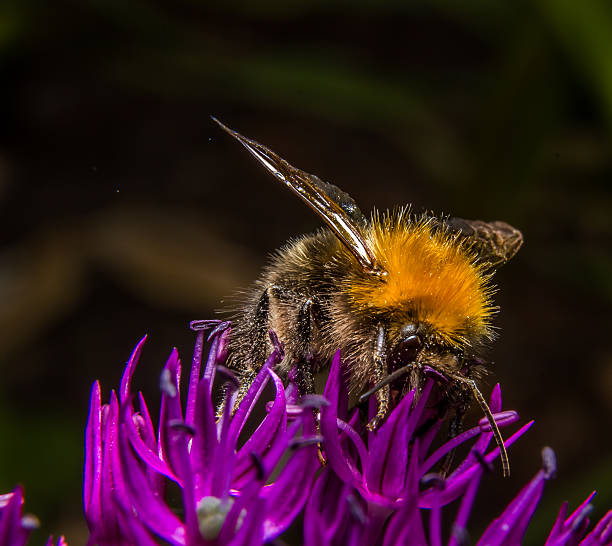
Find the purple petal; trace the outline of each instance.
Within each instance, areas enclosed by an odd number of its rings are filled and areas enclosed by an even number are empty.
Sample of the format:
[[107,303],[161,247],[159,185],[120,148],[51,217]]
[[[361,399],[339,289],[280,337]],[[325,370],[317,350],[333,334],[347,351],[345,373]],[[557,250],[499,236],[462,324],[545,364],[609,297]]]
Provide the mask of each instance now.
[[[482,435],[469,453],[465,460],[457,467],[454,473],[460,473],[467,468],[473,465],[476,461],[473,455],[473,450],[483,453],[493,437],[490,426],[485,417],[479,421],[479,425],[468,430],[458,435],[444,444],[428,457],[422,465],[422,470],[423,474],[427,472],[443,457],[461,444],[482,433],[488,433]],[[493,415],[499,427],[503,427],[512,423],[518,419],[518,414],[513,411],[502,412],[498,411]],[[495,408],[501,410],[501,390],[498,383],[493,390],[490,400],[491,409]]]
[[[200,372],[204,341],[204,331],[200,329],[197,333],[188,388],[186,409],[185,416],[185,422],[190,425],[193,425],[197,392],[197,388],[200,378]],[[211,347],[211,353],[214,348],[216,354],[216,346],[218,343],[216,336]]]
[[[230,546],[257,546],[263,543],[263,522],[266,510],[266,502],[252,500],[248,506],[244,506],[236,502],[232,509],[239,513],[238,511],[246,508],[246,514],[239,529],[236,532],[234,538],[227,544]],[[228,519],[232,513],[228,513]]]
[[[398,437],[398,445],[392,447],[398,448],[408,452],[406,448],[409,444],[418,423],[421,421],[424,408],[429,398],[434,383],[432,379],[428,379],[420,395],[420,397],[415,407],[410,410],[409,418],[406,423],[401,425],[404,429],[403,433]],[[405,470],[405,465],[397,464],[401,457],[391,456],[390,463],[387,467],[385,474],[384,492],[386,496],[398,496],[406,479]],[[415,450],[411,467],[414,467],[413,486],[412,492],[417,496],[418,488],[418,479],[417,475],[418,457],[419,453],[418,449],[419,441],[416,441],[413,449]]]
[[[447,480],[447,486],[445,490],[439,493],[439,500],[444,506],[459,497],[463,492],[476,471],[480,468],[481,463],[477,462],[460,473],[455,472]],[[525,433],[534,423],[534,421],[530,421],[511,436],[504,442],[505,446],[509,447]],[[431,508],[434,495],[431,490],[423,493],[418,501],[421,508]],[[499,455],[499,448],[495,446],[483,459],[490,463]],[[436,502],[438,502],[437,491],[436,494]]]
[[133,454],[130,446],[126,428],[122,427],[119,433],[120,450],[119,448],[120,461],[131,508],[126,512],[126,517],[137,517],[152,531],[171,544],[181,546],[186,544],[186,533],[185,526],[152,490],[141,467]]
[[501,387],[498,382],[494,387],[491,394],[489,402],[489,406],[492,413],[497,413],[502,411],[502,402]]
[[211,493],[211,481],[215,471],[223,471],[223,469],[215,469],[212,465],[215,458],[215,452],[218,446],[216,422],[210,392],[210,388],[207,378],[202,378],[197,388],[194,422],[195,433],[192,440],[191,451],[192,466],[194,474],[194,482],[195,498],[197,503],[202,497]]
[[392,412],[386,421],[375,434],[373,441],[368,443],[370,451],[365,473],[365,480],[369,491],[394,498],[396,498],[404,487],[405,473],[408,457],[408,438],[406,438],[408,417],[414,397],[414,391],[411,391]]
[[449,546],[459,546],[458,537],[461,532],[465,532],[468,520],[483,472],[482,466],[474,475],[470,481],[466,491],[461,501],[459,509],[453,526],[453,530],[449,542]]
[[223,322],[218,319],[197,319],[199,320],[194,320],[189,323],[190,329],[194,331],[207,330],[215,327],[221,324]]
[[322,546],[331,544],[334,537],[342,533],[348,517],[347,513],[348,505],[346,499],[353,489],[340,480],[330,467],[326,466],[321,473],[315,483],[306,504],[304,519],[304,546]]
[[89,529],[98,524],[101,518],[100,492],[101,482],[103,453],[102,446],[102,418],[100,385],[97,380],[92,387],[90,399],[90,409],[85,434],[85,457],[84,480],[84,507],[85,515]]
[[[519,415],[516,411],[512,410],[508,410],[492,414],[495,421],[499,428],[506,426],[515,422],[519,420]],[[492,430],[491,425],[486,417],[479,420],[479,425],[481,432],[491,432]]]
[[98,529],[90,529],[93,535],[100,537],[100,541],[111,540],[119,535],[117,516],[117,508],[115,504],[113,493],[114,485],[114,479],[112,465],[113,456],[116,449],[115,441],[117,434],[119,407],[115,391],[111,391],[110,403],[107,407],[107,413],[105,418],[103,418],[102,436],[103,448],[101,473],[100,502],[101,506],[100,510],[101,514],[100,520],[96,522]]
[[[214,338],[220,335],[221,338],[223,338],[223,335],[231,332],[231,321],[220,321],[210,333],[207,339],[209,342]],[[224,358],[220,359],[224,361]]]
[[[433,506],[430,512],[429,524],[430,546],[442,546],[442,521],[441,504],[436,498],[434,493],[432,502]],[[443,482],[442,489],[445,485]]]
[[604,516],[595,527],[583,540],[580,544],[583,546],[602,546],[612,544],[612,509],[604,515]]
[[[260,466],[259,473],[263,473],[263,482],[265,482],[271,473],[280,461],[289,446],[289,440],[294,438],[300,427],[301,423],[297,421],[295,421],[284,434],[281,434],[275,439],[270,448],[263,457],[259,460]],[[255,473],[253,482],[257,480],[258,476]],[[257,457],[256,453],[252,454]]]
[[118,402],[114,390],[111,394],[111,409],[114,415],[116,411],[117,417],[110,422],[106,435],[106,442],[110,445],[109,458],[105,460],[104,464],[110,467],[110,471],[111,479],[108,486],[111,489],[112,501],[115,506],[113,512],[117,525],[120,520],[117,506],[121,508],[126,512],[130,513],[131,509],[131,504],[123,475],[123,470],[121,464],[119,430],[125,430],[125,425],[122,425],[126,420],[133,421],[133,407],[132,400],[128,399],[122,406],[118,407]]
[[[541,498],[541,492],[540,495],[534,495],[529,499],[511,532],[504,543],[510,546],[522,543],[528,527]],[[542,490],[544,486],[542,483]]]
[[565,526],[570,526],[574,525],[576,521],[580,516],[583,511],[591,502],[597,493],[596,491],[593,491],[576,509],[569,517],[565,522]]
[[[522,542],[528,526],[540,500],[543,490],[546,481],[552,478],[556,472],[556,456],[551,448],[545,447],[542,451],[542,468],[535,477],[510,504],[500,517],[505,520],[502,529],[504,532],[498,536],[503,537],[504,544],[511,545]],[[509,529],[508,533],[505,529]]]
[[[338,429],[341,431],[340,440],[343,446],[343,449],[350,449],[350,447],[346,445],[346,441],[350,441],[352,446],[354,447],[358,455],[361,468],[366,468],[369,456],[367,449],[363,441],[355,429],[349,424],[338,418],[336,421]],[[358,410],[355,413],[358,419]]]
[[432,467],[448,453],[468,440],[481,434],[481,430],[479,426],[470,429],[456,436],[444,444],[427,458],[422,465],[421,470],[423,474],[427,473]]
[[134,517],[126,516],[123,514],[119,514],[119,521],[122,532],[122,540],[121,544],[127,546],[135,545],[140,546],[156,546],[158,543],[151,535],[147,528],[142,523],[138,518]]
[[421,438],[420,445],[419,461],[423,462],[426,456],[430,449],[433,442],[441,427],[443,422],[442,420],[438,420],[425,432]]
[[[156,458],[164,463],[169,472],[170,470],[165,463],[159,457],[159,449],[150,414],[144,398],[141,392],[139,392],[139,404],[140,416],[144,423],[140,436],[148,447],[152,450]],[[152,468],[147,468],[147,475],[152,488],[156,491],[159,496],[163,496],[166,484],[162,474]]]
[[211,462],[211,468],[215,470],[212,476],[210,494],[217,497],[224,499],[229,495],[229,489],[234,470],[236,458],[235,453],[235,446],[237,441],[237,437],[232,437],[230,433],[230,421],[231,409],[234,404],[231,388],[226,384],[225,402],[222,416],[216,426],[218,438],[218,444],[213,453],[213,458]]
[[[241,493],[239,497],[234,497],[232,506],[226,516],[217,540],[217,544],[221,545],[225,544],[248,545],[248,536],[252,533],[253,544],[262,544],[263,529],[262,526],[266,503],[265,501],[258,498],[258,494],[262,486],[263,482],[258,480],[250,483]],[[239,518],[246,513],[239,529]]]
[[68,544],[65,539],[63,535],[58,538],[57,542],[54,543],[52,534],[50,535],[46,543],[46,546],[57,546],[68,546]]
[[546,546],[565,546],[569,544],[575,544],[580,540],[586,529],[585,523],[588,518],[583,518],[589,510],[591,501],[597,492],[593,491],[566,520],[565,518],[567,511],[567,502],[563,503],[557,519],[546,542]]
[[[264,538],[268,541],[274,539],[287,529],[302,509],[309,495],[319,464],[316,445],[298,448],[289,460],[274,483],[264,488],[262,494],[270,508],[264,523]],[[305,414],[302,420],[302,436],[307,437],[315,435],[316,429],[314,417],[311,411],[310,415]]]
[[172,459],[173,454],[170,449],[170,438],[172,431],[169,427],[169,423],[183,420],[182,415],[182,410],[180,402],[180,362],[178,356],[178,351],[174,347],[162,372],[162,397],[160,410],[159,431],[158,443],[160,452],[160,459],[166,461],[173,474],[178,476],[175,465],[177,462]]
[[383,546],[393,546],[401,544],[408,544],[416,546],[428,546],[423,527],[420,512],[417,507],[416,498],[412,497],[392,516],[386,529],[383,541]]
[[262,367],[240,404],[233,417],[230,427],[230,436],[236,439],[238,438],[247,419],[260,396],[268,380],[269,375],[267,370],[280,362],[280,352],[275,349],[270,355]]
[[238,452],[232,484],[234,488],[239,489],[247,482],[252,479],[257,471],[253,466],[250,454],[255,453],[269,464],[273,463],[266,460],[266,455],[272,448],[274,440],[282,438],[286,432],[286,402],[284,388],[281,380],[272,370],[268,369],[269,374],[273,381],[276,392],[272,408],[257,429]]
[[426,544],[426,540],[422,526],[421,517],[418,507],[417,502],[419,491],[419,462],[418,458],[419,448],[419,439],[417,438],[411,451],[410,459],[406,479],[406,484],[403,494],[403,499],[399,504],[400,507],[390,519],[386,529],[383,544],[388,545],[407,543],[422,544]]
[[554,540],[556,538],[562,533],[563,529],[563,525],[567,515],[568,503],[566,500],[561,506],[557,517],[545,544],[545,546],[550,546]]
[[147,338],[146,334],[139,342],[133,351],[127,363],[121,380],[119,392],[120,394],[120,402],[123,404],[130,394],[131,385],[131,381],[135,368],[138,363],[142,348]]
[[324,392],[324,396],[329,402],[329,406],[321,408],[320,427],[324,440],[325,454],[329,464],[333,469],[342,481],[356,485],[361,485],[362,478],[360,473],[345,455],[341,447],[339,437],[337,425],[340,384],[341,380],[340,375],[340,351],[337,351],[334,357]]
[[[216,369],[217,365],[225,362],[227,356],[229,340],[231,332],[231,328],[228,322],[225,322],[218,325],[209,336],[209,340],[213,339],[213,343],[216,349],[214,352],[211,347],[204,371],[203,377],[208,379],[212,394],[212,387],[214,383]],[[218,340],[217,344],[214,344],[214,339]],[[220,336],[216,335],[221,332]]]
[[189,447],[188,447],[191,437],[183,428],[177,427],[171,437],[171,448],[175,458],[178,470],[183,480],[182,492],[183,494],[183,508],[184,512],[185,528],[187,535],[187,543],[191,546],[197,546],[205,544],[200,534],[196,509],[197,503],[195,497],[193,473],[190,462]]
[[154,429],[148,408],[145,400],[141,392],[139,392],[139,411],[144,421],[145,425],[144,433],[142,435],[143,439],[148,446],[153,449],[157,449],[157,444]]
[[517,496],[508,506],[499,517],[492,522],[482,536],[478,544],[486,545],[491,544],[517,544],[521,543],[528,524],[541,497],[547,476],[546,470],[542,469],[535,476],[520,492]]
[[193,425],[196,406],[197,387],[200,380],[200,373],[204,342],[204,331],[210,327],[214,327],[207,340],[212,341],[206,366],[204,372],[204,377],[208,378],[210,389],[214,380],[215,369],[217,364],[225,360],[226,355],[227,341],[231,328],[229,322],[213,321],[192,321],[190,327],[197,332],[188,390],[185,422],[190,425]]
[[346,532],[340,541],[343,546],[361,546],[363,543],[363,531],[360,525],[354,524],[349,526],[347,534]]
[[[215,337],[212,342],[211,348],[208,354],[207,360],[202,377],[203,378],[207,379],[210,391],[208,395],[212,395],[212,391],[215,378],[217,364],[220,362],[218,358],[218,350],[219,340]],[[212,349],[216,349],[213,351]]]
[[[220,332],[219,343],[217,348],[217,352],[216,356],[217,362],[222,363],[226,361],[229,349],[229,342],[231,335],[231,322],[225,322],[218,326],[211,334],[215,333]],[[210,341],[210,335],[209,338]]]
[[1,507],[0,514],[0,544],[10,546],[20,546],[25,545],[28,537],[32,529],[27,527],[22,524],[22,515],[23,493],[21,486],[17,486],[10,495],[5,505]]
[[159,456],[157,450],[152,450],[143,439],[135,425],[133,417],[128,419],[124,422],[131,445],[139,456],[149,469],[153,470],[163,475],[180,484],[183,482],[176,476],[167,464]]

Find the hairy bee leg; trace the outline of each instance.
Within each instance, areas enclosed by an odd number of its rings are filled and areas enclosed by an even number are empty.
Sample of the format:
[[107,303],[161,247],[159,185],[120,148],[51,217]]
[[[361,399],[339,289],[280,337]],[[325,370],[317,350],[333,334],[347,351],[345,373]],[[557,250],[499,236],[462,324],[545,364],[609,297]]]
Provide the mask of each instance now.
[[257,375],[257,371],[251,368],[247,368],[239,376],[240,387],[237,392],[233,408],[232,409],[232,415],[235,413],[242,400],[243,400],[255,379]]
[[[242,370],[238,373],[239,387],[235,397],[231,415],[233,415],[237,409],[241,401],[243,400],[257,375],[257,371],[256,371],[250,367]],[[223,398],[216,411],[216,419],[218,420],[223,415],[227,399]]]
[[254,342],[250,352],[249,358],[252,367],[256,367],[260,365],[265,357],[267,342],[269,320],[270,294],[272,287],[267,287],[262,293],[257,303],[254,314],[254,323],[252,327],[255,331],[255,335],[253,336]]
[[[381,324],[378,329],[373,357],[374,363],[374,373],[372,379],[376,385],[382,382],[387,374],[386,358],[387,354],[386,340],[387,334],[384,327]],[[390,402],[390,384],[386,383],[375,392],[377,403],[377,413],[370,421],[367,426],[368,430],[372,431],[376,430],[388,414]]]
[[[264,289],[255,307],[252,328],[252,338],[254,341],[248,356],[248,363],[243,363],[237,371],[240,384],[232,410],[232,416],[245,396],[257,375],[258,369],[264,361],[266,354],[269,321],[270,293],[274,291],[277,287],[273,285]],[[216,412],[216,417],[218,418],[223,414],[225,403],[225,399],[219,405]]]
[[[268,343],[267,345],[269,326],[270,297],[286,301],[294,301],[297,297],[295,293],[277,284],[271,284],[264,289],[255,307],[252,329],[254,342],[248,357],[249,365],[242,367],[238,374],[240,386],[235,398],[235,402],[232,411],[232,415],[246,395],[267,355]],[[315,301],[309,298],[302,305],[298,314],[298,334],[304,347],[308,347],[312,326]],[[314,392],[314,378],[310,364],[311,360],[310,356],[304,351],[305,357],[300,357],[297,363],[298,375],[298,388],[301,394],[310,394]],[[217,418],[223,413],[223,402],[217,410]]]
[[297,332],[302,346],[301,355],[297,363],[297,385],[300,396],[315,393],[314,376],[312,369],[313,358],[310,348],[310,342],[314,318],[313,314],[314,306],[314,301],[309,297],[301,306],[298,316]]

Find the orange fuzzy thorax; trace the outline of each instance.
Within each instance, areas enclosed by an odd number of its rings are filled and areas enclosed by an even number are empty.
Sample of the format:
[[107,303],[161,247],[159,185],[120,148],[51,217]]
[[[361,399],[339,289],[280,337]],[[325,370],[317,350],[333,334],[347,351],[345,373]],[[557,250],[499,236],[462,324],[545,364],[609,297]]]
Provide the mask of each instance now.
[[441,229],[433,230],[427,219],[411,219],[401,213],[395,216],[375,217],[364,234],[378,264],[383,267],[387,274],[381,281],[361,277],[350,280],[349,291],[354,305],[370,312],[380,312],[402,322],[428,325],[442,342],[455,347],[464,347],[491,336],[490,319],[494,311],[490,298],[492,289],[482,265],[477,264],[471,251],[454,236]]

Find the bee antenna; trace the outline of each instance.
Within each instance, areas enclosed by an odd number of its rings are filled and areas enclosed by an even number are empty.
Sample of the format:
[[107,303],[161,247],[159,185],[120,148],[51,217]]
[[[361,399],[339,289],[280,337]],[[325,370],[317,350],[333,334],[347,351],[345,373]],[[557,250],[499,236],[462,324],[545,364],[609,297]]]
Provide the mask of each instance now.
[[397,369],[392,373],[387,376],[368,391],[361,395],[358,401],[358,405],[364,403],[368,398],[374,394],[379,390],[397,379],[411,370],[414,364],[415,363],[411,363],[407,365]]
[[452,377],[468,385],[472,391],[474,397],[480,406],[488,421],[494,436],[495,440],[500,452],[500,457],[502,465],[503,477],[510,477],[510,468],[508,456],[501,433],[490,409],[482,394],[478,388],[474,380],[465,378],[460,376],[454,376]]

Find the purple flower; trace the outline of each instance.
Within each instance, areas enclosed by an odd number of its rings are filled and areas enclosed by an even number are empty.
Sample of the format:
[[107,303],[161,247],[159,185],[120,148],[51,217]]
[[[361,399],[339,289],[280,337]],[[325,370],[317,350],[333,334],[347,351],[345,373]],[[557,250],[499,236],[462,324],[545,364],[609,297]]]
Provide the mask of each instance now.
[[[498,447],[489,448],[494,435],[486,418],[432,452],[431,447],[443,421],[431,417],[433,378],[429,378],[418,396],[413,391],[403,398],[377,432],[366,431],[358,411],[350,412],[339,352],[334,358],[323,397],[315,395],[299,398],[292,380],[286,388],[272,368],[283,358],[282,347],[271,333],[274,349],[232,416],[238,381],[224,366],[230,332],[229,324],[216,321],[198,321],[191,325],[198,333],[184,405],[180,393],[181,364],[175,349],[171,354],[159,378],[162,397],[159,425],[155,428],[143,396],[132,394],[131,382],[145,338],[138,344],[127,363],[118,392],[111,392],[108,404],[101,404],[100,385],[94,382],[87,428],[84,497],[85,513],[90,532],[90,545],[155,545],[160,539],[174,545],[256,545],[275,540],[303,513],[305,545],[457,545],[465,544],[470,513],[482,477],[499,455]],[[520,544],[547,483],[556,470],[553,451],[545,448],[542,468],[483,534],[477,544],[507,546]],[[546,544],[552,546],[580,544],[599,546],[612,544],[612,511],[588,532],[591,495],[569,518],[564,504]],[[516,411],[502,411],[501,389],[494,387],[489,404],[499,428],[518,421]],[[455,447],[471,444],[468,453],[446,478],[433,470]],[[274,387],[274,398],[266,404],[267,413],[256,423],[251,415],[267,383]],[[18,490],[10,496],[12,509],[0,518],[0,529],[12,521],[12,529],[19,529],[15,510],[22,493]],[[223,379],[224,410],[217,419],[213,403],[213,384],[215,377]],[[450,531],[442,526],[443,512],[451,502],[457,506]],[[205,367],[201,363],[206,329],[212,328],[211,347]],[[533,422],[526,423],[504,441],[508,447],[529,429]],[[246,421],[257,426],[247,434]],[[324,457],[327,463],[322,469],[318,457]],[[316,412],[321,436],[317,434]],[[376,411],[372,400],[369,413]]]
[[[348,409],[347,389],[341,371],[340,353],[337,353],[333,361],[325,391],[329,405],[321,409],[321,430],[324,440],[324,449],[330,468],[345,485],[345,495],[338,502],[348,502],[354,506],[360,506],[364,513],[364,522],[357,521],[363,528],[359,538],[373,545],[379,538],[388,519],[385,534],[393,537],[392,544],[408,533],[412,537],[422,535],[420,509],[428,509],[435,519],[441,507],[463,496],[471,506],[472,484],[478,480],[483,470],[483,464],[490,464],[500,454],[497,447],[485,453],[493,435],[486,419],[482,420],[479,426],[464,432],[427,457],[430,446],[441,424],[440,420],[421,436],[415,434],[418,425],[423,421],[425,409],[434,381],[429,378],[417,402],[413,391],[403,398],[377,432],[366,432],[361,428],[358,412],[354,412],[350,420],[346,420]],[[455,447],[473,438],[477,438],[468,456],[446,480],[442,480],[444,487],[421,487],[422,480],[435,464]],[[501,412],[501,390],[496,386],[489,404],[500,427],[518,420],[516,412]],[[509,446],[530,428],[531,421],[505,442]],[[322,543],[309,538],[309,531],[304,532],[308,544]],[[317,483],[312,496],[325,490]],[[333,478],[325,474],[318,479],[333,482]],[[463,528],[466,517],[462,515],[457,524]],[[310,507],[320,501],[311,498]],[[325,506],[326,510],[336,510],[331,506]],[[351,512],[347,511],[345,517],[350,518]],[[307,514],[314,516],[312,508]],[[469,506],[463,511],[469,514]],[[307,519],[305,525],[312,523]]]
[[[143,397],[139,395],[137,412],[134,406],[130,383],[144,340],[139,343],[126,366],[118,396],[112,391],[109,404],[101,405],[99,384],[94,384],[87,428],[84,503],[92,544],[156,544],[154,537],[159,537],[172,544],[259,544],[282,533],[301,510],[309,494],[318,464],[316,445],[312,444],[316,429],[312,410],[302,411],[296,421],[288,422],[286,404],[295,402],[271,368],[282,359],[282,349],[274,337],[275,348],[234,414],[230,415],[236,382],[231,373],[220,367],[226,356],[229,324],[216,321],[201,321],[193,324],[198,333],[184,413],[180,400],[180,363],[176,350],[172,352],[161,375],[162,400],[157,436]],[[276,393],[269,411],[242,447],[237,443],[247,419],[269,379],[273,382]],[[215,374],[219,369],[227,376],[225,412],[216,423],[212,396],[212,386]],[[165,500],[165,490],[168,480],[177,484],[181,491],[183,517],[179,518]],[[215,327],[208,340],[213,340],[207,363],[201,375],[201,360],[205,328]],[[270,475],[284,454],[293,446],[298,447],[275,480],[268,484]]]
[[[555,453],[549,447],[542,449],[542,468],[506,508],[501,515],[492,522],[479,540],[478,545],[509,546],[520,544],[525,534],[528,525],[536,509],[543,492],[545,482],[554,476],[556,471]],[[588,515],[592,509],[590,502],[594,496],[594,492],[567,518],[567,501],[563,504],[556,521],[544,546],[568,546],[572,545],[593,546],[602,546],[612,544],[612,511],[608,512],[588,534],[589,520]]]
[[[336,353],[324,393],[330,404],[322,408],[320,423],[327,466],[316,481],[305,511],[304,534],[305,545],[378,544],[385,546],[400,544],[440,546],[443,542],[442,508],[457,500],[458,507],[448,542],[449,546],[464,544],[467,536],[467,523],[482,475],[499,455],[498,447],[486,452],[493,436],[487,419],[482,419],[478,426],[466,431],[428,455],[431,444],[441,425],[440,420],[423,433],[414,434],[426,415],[426,406],[434,382],[430,377],[416,402],[414,392],[409,393],[398,405],[378,432],[368,432],[362,428],[357,410],[348,419],[348,397],[341,369],[340,354]],[[477,544],[507,546],[520,544],[542,494],[545,482],[552,477],[556,468],[554,454],[550,448],[543,450],[543,467],[484,533]],[[589,500],[565,521],[566,505],[562,510],[546,545],[576,544],[586,535],[582,544],[604,545],[612,542],[612,513],[607,514],[587,536],[588,520],[584,514]],[[470,441],[474,442],[468,454],[447,478],[431,472],[434,465],[456,447]],[[497,385],[491,395],[490,406],[498,426],[503,427],[517,421],[518,415],[512,411],[501,412],[501,390]],[[508,438],[504,444],[509,447],[532,426],[533,422],[529,422]],[[370,413],[376,410],[372,403]]]
[[38,528],[39,522],[35,516],[28,514],[22,514],[23,496],[23,492],[21,487],[17,486],[11,493],[0,495],[0,544],[10,546],[20,546],[26,544],[28,537],[32,530]]
[[[31,532],[39,527],[39,520],[34,515],[21,513],[24,501],[22,486],[18,486],[10,493],[0,495],[0,545],[5,546],[21,546],[25,545]],[[47,539],[46,546],[67,546],[64,537],[60,536],[60,538],[55,542],[51,536]]]
[[566,501],[562,506],[556,521],[546,542],[545,546],[561,546],[578,544],[582,546],[603,546],[612,544],[612,510],[608,511],[588,534],[589,520],[588,516],[593,507],[590,502],[596,493],[594,492],[567,518],[567,510],[568,504]]

